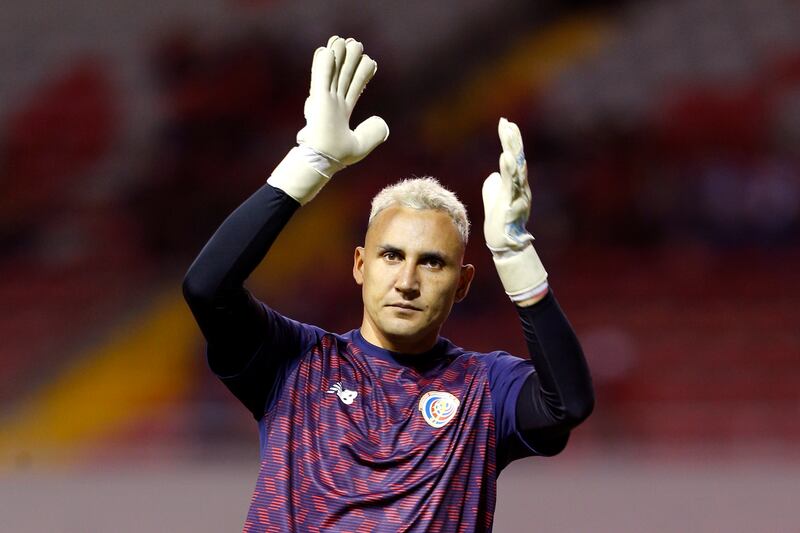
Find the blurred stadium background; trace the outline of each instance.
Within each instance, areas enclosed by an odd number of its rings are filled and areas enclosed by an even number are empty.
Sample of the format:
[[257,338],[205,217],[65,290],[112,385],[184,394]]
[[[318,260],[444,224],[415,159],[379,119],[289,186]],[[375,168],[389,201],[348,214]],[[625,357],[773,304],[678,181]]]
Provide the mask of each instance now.
[[489,1],[164,0],[153,5],[125,0],[8,0],[0,11],[0,296],[5,311],[0,317],[0,523],[2,531],[237,531],[243,521],[257,468],[257,434],[253,420],[211,376],[205,365],[201,338],[180,295],[180,281],[191,260],[226,214],[264,181],[300,128],[312,50],[333,34],[358,36],[381,67],[358,107],[356,120],[380,113],[393,129],[389,141],[361,164],[345,172],[294,220],[250,284],[252,291],[289,316],[342,332],[360,323],[360,295],[350,280],[351,251],[363,236],[369,199],[382,185],[410,175],[436,175],[468,203],[475,231],[467,256],[480,270],[468,300],[455,309],[445,334],[464,346],[525,352],[513,310],[505,299],[481,238],[480,186],[500,155],[495,122],[502,114],[521,124],[533,176],[533,232],[557,293],[584,345],[597,388],[597,409],[560,457],[517,462],[501,475],[496,531],[800,531],[800,99],[800,3],[793,0]]

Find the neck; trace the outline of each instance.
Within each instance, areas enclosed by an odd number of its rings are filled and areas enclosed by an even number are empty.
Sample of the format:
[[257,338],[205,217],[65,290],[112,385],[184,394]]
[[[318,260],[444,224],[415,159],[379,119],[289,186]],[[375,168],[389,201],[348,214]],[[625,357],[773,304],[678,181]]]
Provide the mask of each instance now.
[[397,336],[389,335],[384,332],[380,332],[371,322],[366,315],[362,321],[361,330],[361,335],[369,343],[389,351],[405,354],[418,354],[426,352],[432,349],[436,344],[438,340],[438,333],[432,336],[417,338],[410,338],[402,336]]

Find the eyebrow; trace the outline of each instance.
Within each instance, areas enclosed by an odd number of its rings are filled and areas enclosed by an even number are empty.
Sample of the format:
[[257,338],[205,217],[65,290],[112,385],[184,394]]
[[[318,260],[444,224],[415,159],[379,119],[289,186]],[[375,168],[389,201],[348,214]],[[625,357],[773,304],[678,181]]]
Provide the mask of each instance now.
[[[447,264],[449,262],[442,253],[433,251],[429,251],[420,253],[420,260],[423,262],[430,260],[436,260],[443,264]],[[405,257],[406,253],[401,249],[395,246],[387,244],[377,246],[379,253],[392,252],[401,255]]]

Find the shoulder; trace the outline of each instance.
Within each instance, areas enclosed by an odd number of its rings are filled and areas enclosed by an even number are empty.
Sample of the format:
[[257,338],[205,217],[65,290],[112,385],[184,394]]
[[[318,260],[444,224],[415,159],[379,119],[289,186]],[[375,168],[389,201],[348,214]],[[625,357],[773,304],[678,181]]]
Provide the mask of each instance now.
[[298,323],[299,327],[303,328],[311,342],[310,345],[311,351],[318,350],[325,352],[358,352],[358,348],[354,340],[354,330],[344,333],[338,333],[332,332],[318,326],[304,323]]
[[488,352],[483,352],[466,349],[457,345],[446,339],[443,340],[447,343],[447,356],[453,362],[459,362],[470,366],[474,366],[486,372],[490,378],[499,373],[509,372],[520,373],[534,372],[533,366],[530,360],[512,354],[506,351],[500,350]]
[[497,350],[489,352],[482,352],[466,349],[456,345],[447,339],[443,339],[447,344],[447,351],[449,358],[467,360],[488,367],[498,364],[503,365],[509,365],[530,364],[530,360],[510,353],[503,350]]
[[481,373],[485,375],[492,389],[504,389],[513,385],[514,389],[531,374],[536,371],[530,359],[520,357],[503,350],[484,352],[472,351],[451,344],[450,353],[455,359],[463,361],[467,364],[479,368]]

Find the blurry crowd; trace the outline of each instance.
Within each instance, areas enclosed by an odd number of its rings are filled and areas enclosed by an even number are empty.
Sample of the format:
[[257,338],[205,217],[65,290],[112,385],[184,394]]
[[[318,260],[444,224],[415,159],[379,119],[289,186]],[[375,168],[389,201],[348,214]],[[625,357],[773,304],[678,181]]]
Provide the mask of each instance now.
[[[301,54],[258,29],[235,35],[207,35],[188,26],[164,30],[148,45],[147,76],[156,96],[155,127],[133,152],[121,146],[119,91],[108,64],[93,58],[71,65],[9,113],[0,142],[0,296],[19,313],[0,322],[0,337],[17,339],[0,349],[3,399],[30,385],[44,362],[79,348],[88,341],[75,335],[130,312],[161,286],[177,287],[188,264],[224,217],[265,181],[302,126],[312,50]],[[548,264],[572,274],[573,292],[565,291],[565,301],[579,301],[578,326],[610,320],[608,306],[630,304],[637,288],[669,285],[663,278],[648,280],[640,272],[614,270],[631,254],[690,249],[692,254],[663,253],[696,266],[662,262],[663,276],[684,276],[688,268],[703,272],[716,252],[760,250],[762,259],[777,250],[795,258],[800,239],[800,46],[772,55],[769,64],[733,86],[682,83],[647,91],[634,114],[601,109],[589,120],[575,120],[576,112],[607,89],[577,74],[554,81],[549,91],[566,94],[571,87],[583,96],[554,103],[546,90],[497,110],[520,124],[529,162],[534,200],[531,226]],[[384,184],[413,175],[435,175],[465,200],[473,223],[472,260],[490,268],[482,242],[481,182],[495,168],[500,149],[493,123],[459,138],[457,145],[428,144],[422,132],[424,117],[435,114],[443,93],[457,85],[465,70],[463,58],[455,54],[448,62],[461,68],[426,68],[423,79],[400,79],[387,59],[359,103],[354,123],[374,113],[386,117],[392,136],[374,155],[335,179],[339,194],[354,199],[341,213],[348,234],[358,237],[364,229],[369,198]],[[629,324],[593,338],[616,338],[632,352],[662,340],[661,333],[679,313],[660,312],[678,303],[650,299],[653,328],[635,332],[637,313],[628,313]],[[487,275],[474,284],[472,295],[488,309],[477,317],[456,308],[454,321],[467,345],[479,325],[503,320],[487,303],[504,301],[495,280]],[[786,354],[800,345],[777,316],[774,337]],[[313,292],[338,295],[344,291],[341,278],[315,279]],[[306,316],[336,322],[325,326],[336,329],[342,316],[340,309],[313,309]],[[739,270],[717,280],[747,280],[746,263]],[[310,239],[324,238],[324,229],[310,228]],[[480,59],[502,61],[503,49]],[[656,366],[640,383],[660,373],[664,366]],[[602,271],[606,277],[592,281],[584,276]],[[367,47],[390,49],[386,43],[368,42]],[[610,288],[607,294],[583,292],[600,287]],[[631,282],[631,292],[619,297],[624,283]],[[503,85],[497,84],[497,100],[503,102]],[[592,70],[591,56],[583,67]]]
[[[800,227],[800,151],[792,143],[793,137],[767,128],[764,104],[758,97],[731,101],[726,90],[711,94],[703,87],[680,92],[672,101],[636,123],[609,116],[585,126],[567,128],[540,112],[534,94],[520,116],[512,116],[522,127],[533,172],[535,223],[564,245],[594,243],[647,247],[693,240],[712,246],[797,245]],[[307,92],[308,72],[265,36],[256,34],[230,42],[208,43],[188,33],[178,33],[165,37],[155,49],[152,62],[162,104],[162,124],[147,165],[130,199],[155,254],[189,254],[198,248],[226,213],[262,182],[293,141],[294,134],[302,125],[302,104]],[[339,186],[360,191],[366,178],[376,191],[382,184],[411,174],[435,174],[466,197],[475,223],[480,221],[479,196],[475,193],[486,173],[492,170],[498,147],[491,127],[463,140],[460,145],[445,152],[424,145],[419,130],[420,115],[429,103],[417,101],[399,110],[392,94],[377,78],[365,94],[372,111],[393,117],[391,141],[379,149],[372,167]]]

